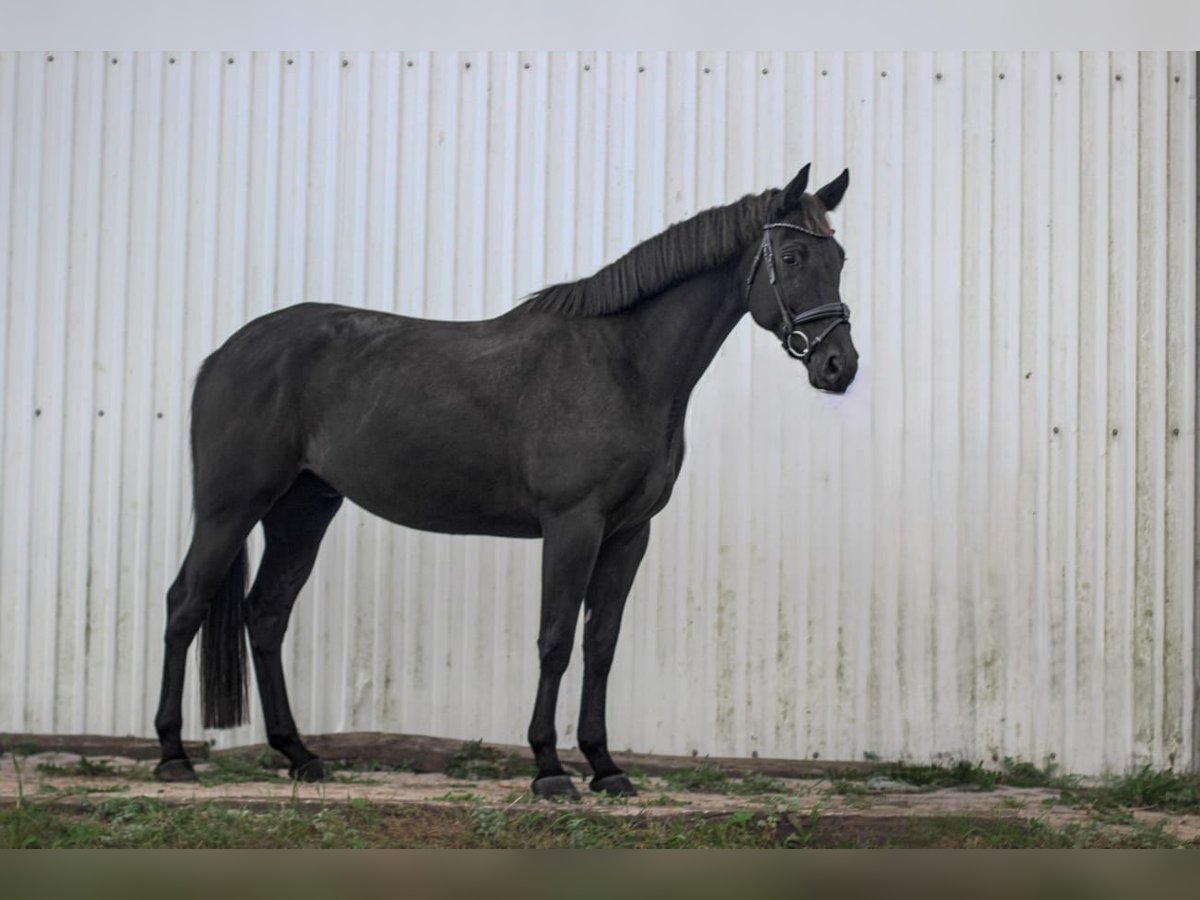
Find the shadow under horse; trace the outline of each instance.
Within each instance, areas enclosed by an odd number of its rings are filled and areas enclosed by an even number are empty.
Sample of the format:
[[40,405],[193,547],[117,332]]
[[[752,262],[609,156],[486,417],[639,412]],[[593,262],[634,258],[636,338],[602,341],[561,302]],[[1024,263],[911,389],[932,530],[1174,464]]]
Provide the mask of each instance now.
[[[203,725],[228,728],[243,722],[247,708],[245,637],[248,632],[269,744],[288,758],[294,779],[319,780],[326,768],[302,743],[288,703],[280,649],[295,599],[309,576],[326,529],[345,498],[392,522],[426,531],[543,539],[539,639],[540,674],[528,737],[538,769],[532,788],[540,796],[578,796],[556,753],[555,711],[560,682],[569,661],[580,605],[584,604],[584,665],[578,743],[593,772],[592,790],[627,796],[636,791],[607,751],[606,687],[627,596],[647,546],[651,519],[668,501],[684,457],[683,422],[691,391],[744,313],[777,337],[817,389],[843,393],[855,377],[858,362],[838,284],[845,257],[825,217],[844,197],[849,172],[807,194],[808,165],[790,183],[676,223],[586,279],[547,287],[496,319],[471,322],[433,321],[335,305],[303,303],[253,319],[203,362],[195,384],[191,422],[195,527],[183,565],[168,592],[162,694],[155,722],[163,753],[155,775],[166,781],[196,778],[180,737],[187,648],[203,625],[201,664]],[[262,522],[265,552],[248,596],[246,538]]]

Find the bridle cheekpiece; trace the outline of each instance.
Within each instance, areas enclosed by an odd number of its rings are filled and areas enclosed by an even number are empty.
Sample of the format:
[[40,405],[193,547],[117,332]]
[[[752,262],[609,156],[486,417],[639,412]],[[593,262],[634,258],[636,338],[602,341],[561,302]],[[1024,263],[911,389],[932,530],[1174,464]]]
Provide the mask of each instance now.
[[[850,309],[842,302],[823,304],[791,315],[784,301],[778,280],[770,231],[777,228],[787,228],[818,238],[827,239],[832,237],[832,233],[822,233],[793,223],[777,222],[764,225],[762,241],[752,262],[746,284],[747,302],[760,264],[764,263],[781,315],[781,339],[784,349],[794,358],[807,362],[812,351],[816,349],[840,323],[849,323]],[[816,337],[812,339],[798,326],[830,318],[832,322]],[[797,338],[803,341],[803,347],[798,349],[793,342]]]

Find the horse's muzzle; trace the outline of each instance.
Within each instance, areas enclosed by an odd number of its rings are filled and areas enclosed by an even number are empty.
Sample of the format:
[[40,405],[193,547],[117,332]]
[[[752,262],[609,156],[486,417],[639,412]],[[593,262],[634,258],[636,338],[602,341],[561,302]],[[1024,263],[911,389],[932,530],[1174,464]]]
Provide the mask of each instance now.
[[809,360],[808,368],[810,381],[813,387],[823,391],[840,394],[845,392],[856,376],[858,365],[857,354],[846,355],[835,351],[821,354],[819,358]]

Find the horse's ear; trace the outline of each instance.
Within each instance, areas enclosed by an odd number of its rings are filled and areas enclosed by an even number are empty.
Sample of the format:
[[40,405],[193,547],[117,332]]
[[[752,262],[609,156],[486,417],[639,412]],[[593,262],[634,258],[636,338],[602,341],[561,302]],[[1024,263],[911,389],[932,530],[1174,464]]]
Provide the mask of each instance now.
[[777,209],[781,212],[795,208],[799,205],[807,187],[809,172],[811,164],[806,164],[782,191],[779,196],[776,203]]
[[816,192],[816,196],[822,203],[826,211],[832,211],[838,206],[848,186],[849,172],[846,168],[839,176]]

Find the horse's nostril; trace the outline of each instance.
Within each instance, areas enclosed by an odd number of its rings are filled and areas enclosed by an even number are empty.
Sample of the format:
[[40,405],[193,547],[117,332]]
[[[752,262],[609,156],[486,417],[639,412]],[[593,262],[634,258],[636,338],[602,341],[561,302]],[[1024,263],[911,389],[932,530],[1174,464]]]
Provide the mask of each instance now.
[[827,358],[825,365],[825,374],[831,378],[836,378],[842,371],[842,362],[840,356],[833,354]]

